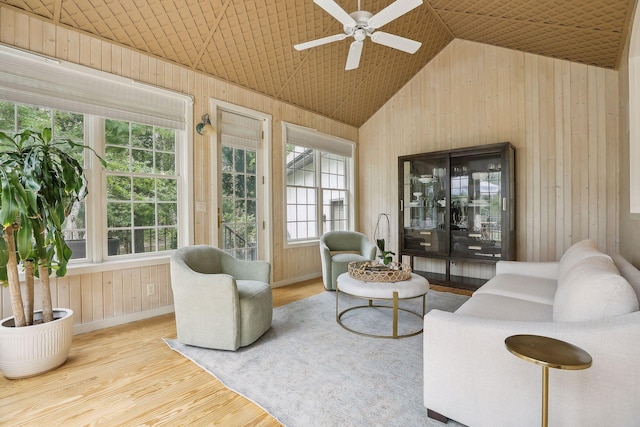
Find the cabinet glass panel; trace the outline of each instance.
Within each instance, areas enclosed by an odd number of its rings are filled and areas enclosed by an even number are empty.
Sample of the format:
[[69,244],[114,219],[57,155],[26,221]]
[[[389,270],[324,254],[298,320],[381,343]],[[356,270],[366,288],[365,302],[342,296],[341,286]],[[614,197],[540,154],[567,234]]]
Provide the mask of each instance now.
[[450,224],[451,230],[451,249],[452,255],[470,258],[486,258],[495,259],[501,257],[502,245],[502,238],[503,204],[501,160],[500,155],[470,156],[451,159],[451,175],[450,179],[451,193]]
[[402,192],[403,208],[402,220],[404,229],[403,248],[411,251],[446,254],[448,249],[446,239],[446,211],[447,187],[448,179],[446,158],[431,158],[427,159],[417,159],[403,162],[402,166],[403,180]]

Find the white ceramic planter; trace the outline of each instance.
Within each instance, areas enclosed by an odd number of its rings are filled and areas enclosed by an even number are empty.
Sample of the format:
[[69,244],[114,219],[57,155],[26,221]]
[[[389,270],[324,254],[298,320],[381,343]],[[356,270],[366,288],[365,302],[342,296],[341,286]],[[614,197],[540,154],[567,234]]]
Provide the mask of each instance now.
[[[35,325],[17,328],[13,326],[14,322],[13,317],[3,319],[0,323],[0,370],[5,377],[11,379],[25,378],[43,373],[56,368],[65,362],[70,350],[73,334],[73,313],[72,309],[54,308],[54,321]],[[42,312],[37,310],[34,314],[34,320],[42,318]]]

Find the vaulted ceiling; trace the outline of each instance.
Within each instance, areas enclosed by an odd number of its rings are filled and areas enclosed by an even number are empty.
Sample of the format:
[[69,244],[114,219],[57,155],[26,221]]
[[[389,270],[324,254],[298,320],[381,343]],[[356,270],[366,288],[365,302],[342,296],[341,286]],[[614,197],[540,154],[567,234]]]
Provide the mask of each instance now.
[[[616,68],[636,0],[428,0],[410,12],[384,26],[384,31],[422,42],[422,47],[412,55],[366,40],[359,68],[349,71],[344,69],[351,38],[301,51],[294,50],[293,44],[341,33],[343,25],[310,0],[0,0],[0,4],[5,4],[59,25],[73,28],[170,61],[355,126],[360,126],[452,40],[458,38],[608,68]],[[374,14],[391,4],[393,0],[361,0],[361,8]],[[358,10],[358,0],[335,0],[347,13]]]

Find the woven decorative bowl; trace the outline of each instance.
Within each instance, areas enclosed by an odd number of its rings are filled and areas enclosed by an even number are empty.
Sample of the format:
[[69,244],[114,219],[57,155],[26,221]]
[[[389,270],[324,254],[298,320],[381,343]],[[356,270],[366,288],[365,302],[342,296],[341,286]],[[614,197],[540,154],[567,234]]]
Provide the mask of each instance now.
[[411,270],[410,266],[400,263],[394,263],[394,266],[390,267],[379,264],[375,264],[370,261],[357,261],[348,263],[348,274],[355,279],[368,282],[395,282],[407,280],[411,277]]

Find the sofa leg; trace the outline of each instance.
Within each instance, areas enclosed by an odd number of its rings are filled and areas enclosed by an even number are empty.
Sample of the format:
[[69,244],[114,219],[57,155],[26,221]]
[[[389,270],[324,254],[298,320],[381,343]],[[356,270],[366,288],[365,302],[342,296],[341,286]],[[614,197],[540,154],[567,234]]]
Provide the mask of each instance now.
[[427,413],[428,417],[441,422],[444,423],[448,423],[449,419],[445,416],[435,411],[431,410],[427,408]]

